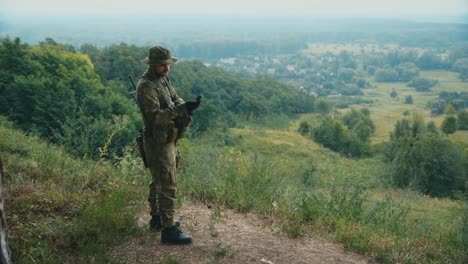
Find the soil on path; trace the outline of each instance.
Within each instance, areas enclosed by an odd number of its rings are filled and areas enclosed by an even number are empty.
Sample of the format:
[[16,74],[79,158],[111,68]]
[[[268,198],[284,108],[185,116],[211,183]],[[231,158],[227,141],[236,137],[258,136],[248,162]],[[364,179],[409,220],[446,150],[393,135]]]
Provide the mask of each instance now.
[[159,233],[147,232],[149,217],[146,213],[142,213],[139,219],[139,226],[146,231],[144,235],[132,238],[113,249],[112,256],[123,263],[188,263],[193,264],[204,263],[223,263],[242,264],[249,263],[282,264],[347,263],[373,263],[368,257],[346,251],[341,246],[316,238],[290,238],[286,235],[282,234],[266,223],[265,219],[253,214],[240,214],[228,209],[209,209],[206,205],[196,204],[186,204],[176,212],[182,224],[182,230],[193,236],[193,243],[189,245],[160,245]]

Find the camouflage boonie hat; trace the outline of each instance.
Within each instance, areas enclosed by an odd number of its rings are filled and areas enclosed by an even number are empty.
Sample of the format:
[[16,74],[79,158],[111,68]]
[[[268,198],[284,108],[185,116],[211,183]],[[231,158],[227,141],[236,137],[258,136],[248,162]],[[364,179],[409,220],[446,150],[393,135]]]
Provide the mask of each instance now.
[[169,50],[161,46],[155,46],[149,49],[148,57],[143,60],[142,62],[152,65],[153,64],[159,65],[162,64],[170,64],[175,62],[178,60],[177,58],[172,56]]

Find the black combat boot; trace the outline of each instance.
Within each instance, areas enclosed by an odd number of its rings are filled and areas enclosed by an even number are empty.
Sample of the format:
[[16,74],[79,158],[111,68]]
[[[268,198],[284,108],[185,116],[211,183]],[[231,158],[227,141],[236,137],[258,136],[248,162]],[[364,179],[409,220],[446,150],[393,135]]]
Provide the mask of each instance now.
[[183,233],[180,229],[180,223],[176,221],[176,225],[162,229],[161,234],[161,243],[166,244],[188,244],[192,242],[192,237]]
[[161,223],[161,219],[159,215],[152,215],[152,217],[150,221],[149,220],[149,225],[150,231],[157,232],[161,231],[162,227]]

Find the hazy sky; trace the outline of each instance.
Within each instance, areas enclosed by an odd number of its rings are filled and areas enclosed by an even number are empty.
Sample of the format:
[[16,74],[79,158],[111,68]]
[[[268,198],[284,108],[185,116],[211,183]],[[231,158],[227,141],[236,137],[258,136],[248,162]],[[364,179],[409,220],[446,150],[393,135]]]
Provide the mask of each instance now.
[[123,12],[138,13],[197,14],[233,14],[250,15],[254,14],[269,15],[305,15],[309,14],[318,15],[377,15],[381,14],[390,15],[425,14],[468,13],[468,0],[280,0],[167,0],[163,1],[157,0],[0,0],[0,10],[5,12],[12,11],[40,12],[93,13],[119,13]]

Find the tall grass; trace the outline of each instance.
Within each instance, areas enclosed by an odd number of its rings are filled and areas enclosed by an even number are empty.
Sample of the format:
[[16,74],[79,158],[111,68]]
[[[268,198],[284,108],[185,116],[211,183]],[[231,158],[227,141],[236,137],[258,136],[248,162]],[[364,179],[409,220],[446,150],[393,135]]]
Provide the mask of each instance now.
[[[136,229],[136,212],[141,204],[139,190],[145,183],[145,173],[127,161],[128,155],[119,162],[118,166],[105,161],[95,161],[72,158],[61,148],[44,142],[34,137],[0,126],[0,150],[5,168],[5,188],[7,219],[12,258],[15,263],[46,263],[87,262],[104,263],[108,262],[107,248],[117,242],[134,233]],[[128,170],[133,170],[133,174],[128,174]]]
[[272,210],[274,203],[283,191],[281,187],[281,176],[274,173],[273,168],[268,162],[260,160],[258,157],[248,157],[237,150],[231,149],[226,149],[212,152],[207,148],[201,152],[193,153],[185,161],[185,168],[179,177],[179,181],[181,192],[197,199],[197,200],[213,202],[233,208],[235,208],[242,212],[251,211],[266,213]]

